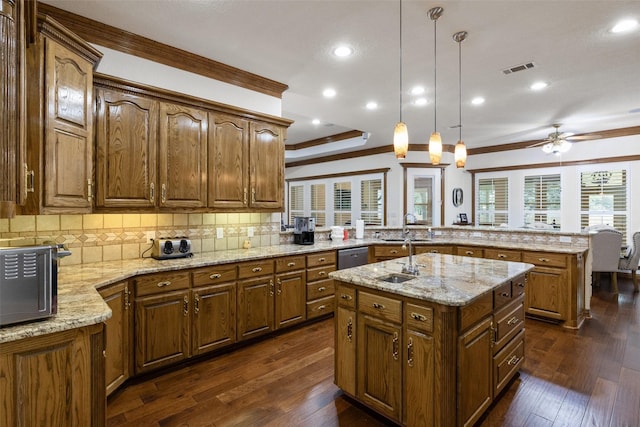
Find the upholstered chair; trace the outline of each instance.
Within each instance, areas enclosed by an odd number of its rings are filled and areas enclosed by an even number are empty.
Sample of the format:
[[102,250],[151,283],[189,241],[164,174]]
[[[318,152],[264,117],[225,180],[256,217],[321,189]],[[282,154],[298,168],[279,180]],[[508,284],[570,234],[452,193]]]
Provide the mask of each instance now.
[[640,261],[640,232],[635,232],[632,237],[632,246],[625,257],[620,258],[618,268],[620,270],[630,270],[631,272],[635,292],[639,292],[637,273],[636,275]]
[[599,280],[599,273],[607,272],[611,274],[612,291],[618,294],[617,277],[617,272],[619,268],[620,252],[622,244],[622,233],[615,230],[607,229],[601,229],[591,236],[591,244],[590,248],[592,257],[592,273],[596,273]]

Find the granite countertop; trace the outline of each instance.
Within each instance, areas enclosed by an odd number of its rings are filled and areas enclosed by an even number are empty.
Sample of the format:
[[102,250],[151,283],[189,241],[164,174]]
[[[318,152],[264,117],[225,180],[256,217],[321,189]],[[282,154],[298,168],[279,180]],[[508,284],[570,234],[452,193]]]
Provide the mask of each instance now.
[[407,297],[428,301],[447,306],[464,306],[486,293],[514,278],[534,268],[533,264],[429,253],[417,255],[413,257],[414,262],[420,266],[420,275],[402,283],[391,283],[379,280],[391,274],[401,274],[402,265],[407,262],[408,258],[404,258],[331,272],[328,276],[348,283]]
[[[149,258],[105,262],[74,266],[62,266],[59,271],[58,280],[58,313],[51,318],[29,323],[0,327],[0,343],[72,329],[102,322],[110,318],[112,312],[98,293],[97,289],[138,275],[235,262],[248,261],[279,256],[299,255],[322,251],[373,245],[401,244],[397,241],[387,241],[380,239],[350,239],[345,241],[327,241],[318,240],[312,245],[300,245],[288,244],[196,254],[190,258],[176,259],[159,261]],[[508,242],[479,240],[457,240],[447,239],[436,236],[432,241],[420,241],[415,244],[435,244],[470,245],[500,247],[507,249],[523,249],[523,245]],[[584,252],[583,248],[574,248],[570,245],[555,245],[551,247],[547,244],[527,242],[526,249],[564,253],[575,253]],[[477,264],[474,258],[464,258],[455,262]],[[422,294],[437,295],[432,286],[429,290],[424,290]],[[476,277],[482,277],[487,269],[474,272]],[[398,266],[397,261],[390,261],[389,267]],[[484,260],[486,265],[492,265],[492,261]],[[461,296],[465,292],[461,283]],[[423,277],[428,274],[425,268]]]

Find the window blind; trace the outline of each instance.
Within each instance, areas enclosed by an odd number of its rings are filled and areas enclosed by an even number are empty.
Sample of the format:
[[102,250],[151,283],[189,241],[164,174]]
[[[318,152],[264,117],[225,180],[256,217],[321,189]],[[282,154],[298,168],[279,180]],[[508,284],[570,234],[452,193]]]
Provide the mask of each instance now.
[[299,216],[304,216],[304,185],[290,185],[289,190],[289,224],[294,224],[293,218]]
[[339,182],[334,183],[334,225],[350,225],[352,220],[351,217],[351,181]]
[[317,227],[322,227],[326,226],[326,197],[325,184],[324,183],[320,184],[313,184],[310,186],[311,198],[311,216],[315,219],[315,223]]
[[550,175],[545,175],[525,176],[524,185],[524,224],[542,223],[554,226],[554,228],[559,228],[561,218],[560,214],[561,204],[561,187],[560,174],[554,174]]
[[383,200],[382,195],[382,179],[372,179],[370,180],[362,180],[361,183],[360,211],[361,217],[366,224],[375,225],[382,225],[383,208],[382,204]]
[[622,233],[625,240],[627,233],[627,218],[628,214],[627,207],[627,175],[626,170],[603,170],[592,172],[582,172],[580,179],[580,210],[581,228],[603,224],[612,226]]
[[508,224],[508,212],[509,208],[508,199],[508,178],[504,177],[502,178],[487,178],[479,179],[478,184],[478,200],[477,221],[479,225],[483,225],[498,226],[502,224]]

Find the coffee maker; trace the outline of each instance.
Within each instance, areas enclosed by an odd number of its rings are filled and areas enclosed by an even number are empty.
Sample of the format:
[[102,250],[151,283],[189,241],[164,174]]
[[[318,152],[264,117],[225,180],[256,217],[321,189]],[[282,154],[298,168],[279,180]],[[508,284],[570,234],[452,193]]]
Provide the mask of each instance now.
[[315,220],[313,217],[294,217],[294,243],[302,245],[310,245],[314,244]]

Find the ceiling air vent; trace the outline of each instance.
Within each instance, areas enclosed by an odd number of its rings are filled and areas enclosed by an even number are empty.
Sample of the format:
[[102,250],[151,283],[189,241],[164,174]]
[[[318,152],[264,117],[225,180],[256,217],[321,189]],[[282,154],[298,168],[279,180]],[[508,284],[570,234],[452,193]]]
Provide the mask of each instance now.
[[506,75],[513,73],[530,69],[534,67],[534,64],[531,62],[527,63],[518,65],[508,68],[502,70],[502,72]]

